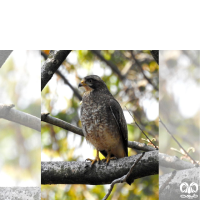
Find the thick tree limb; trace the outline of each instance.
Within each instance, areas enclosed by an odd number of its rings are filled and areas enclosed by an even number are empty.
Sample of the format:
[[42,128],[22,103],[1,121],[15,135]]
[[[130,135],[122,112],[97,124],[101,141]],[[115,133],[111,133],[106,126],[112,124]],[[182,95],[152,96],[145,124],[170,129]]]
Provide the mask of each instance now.
[[41,200],[41,187],[0,187],[0,200],[12,200],[16,199],[25,200]]
[[48,82],[52,77],[54,73],[55,73],[62,63],[64,61],[71,51],[72,50],[54,50],[56,51],[51,51],[47,59],[42,67],[41,72],[41,90],[43,90],[43,89]]
[[4,63],[9,56],[11,54],[12,50],[0,50],[0,69]]
[[117,74],[122,81],[125,77],[121,74],[121,73],[117,66],[111,62],[107,60],[101,55],[99,51],[95,50],[91,50],[91,52],[97,56],[100,60],[104,62],[111,68],[113,72]]
[[[138,154],[130,157],[126,157],[119,159],[115,160],[111,160],[108,166],[103,162],[101,160],[100,164],[96,163],[91,168],[91,163],[85,162],[76,161],[70,162],[41,162],[41,183],[44,184],[86,184],[95,185],[110,184],[114,180],[123,176],[128,173],[131,167],[142,154]],[[130,176],[131,180],[136,179],[147,176],[152,175],[158,174],[159,159],[158,158],[158,151],[151,151],[145,153],[140,162],[138,162]]]
[[[185,193],[181,192],[180,185],[185,182],[186,183],[187,183],[189,187],[192,182],[197,184],[197,190],[200,186],[199,187],[200,181],[200,169],[199,167],[195,167],[195,168],[177,171],[174,173],[165,174],[159,177],[159,189],[163,188],[162,189],[162,190],[159,194],[159,198],[163,200],[174,199],[181,199],[186,197],[179,197],[182,195],[188,195],[188,193]],[[195,194],[200,196],[200,190],[198,190]],[[192,195],[195,193],[193,193],[189,194]],[[165,185],[164,186],[164,187],[161,186]]]
[[[44,113],[42,114],[41,115],[41,121],[43,121],[51,124],[72,132],[81,136],[84,136],[81,128],[77,127],[57,118],[50,116],[49,115],[49,114]],[[148,146],[144,143],[141,143],[133,141],[128,141],[128,147],[139,150],[146,151],[152,151],[156,150],[156,149],[150,146]]]
[[41,131],[41,120],[38,118],[34,116],[24,112],[13,109],[14,105],[13,104],[9,105],[0,104],[0,118],[3,118],[8,120],[25,126],[33,129],[39,132]]
[[159,66],[159,50],[152,50],[150,51],[154,59],[157,63]]
[[[62,78],[65,84],[67,84],[74,93],[75,97],[76,96],[81,102],[82,98],[79,92],[73,87],[62,73],[58,70],[57,69],[56,74],[57,74]],[[46,60],[48,56],[42,51],[41,50],[41,54],[44,58]]]
[[195,167],[195,165],[189,162],[184,161],[179,159],[178,157],[174,156],[166,155],[168,154],[159,153],[159,165],[164,167],[166,168],[170,168],[178,170],[187,169],[189,169]]

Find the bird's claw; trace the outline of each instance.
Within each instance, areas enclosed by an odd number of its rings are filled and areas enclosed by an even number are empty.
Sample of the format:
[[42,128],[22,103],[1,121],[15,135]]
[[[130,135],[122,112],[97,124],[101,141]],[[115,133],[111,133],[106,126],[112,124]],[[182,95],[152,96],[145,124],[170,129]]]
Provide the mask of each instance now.
[[84,161],[90,161],[91,163],[91,167],[96,161],[99,165],[100,162],[100,159],[98,158],[93,159],[95,160],[88,158]]

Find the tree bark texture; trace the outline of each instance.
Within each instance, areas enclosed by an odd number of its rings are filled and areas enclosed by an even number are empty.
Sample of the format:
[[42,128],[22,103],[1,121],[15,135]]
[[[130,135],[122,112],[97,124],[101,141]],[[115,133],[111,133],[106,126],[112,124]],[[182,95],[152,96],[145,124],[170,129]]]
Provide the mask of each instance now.
[[22,200],[41,200],[41,188],[39,187],[0,187],[0,200],[13,200],[17,199]]
[[[194,193],[190,193],[189,195],[198,195],[199,198],[200,196],[200,169],[199,167],[195,167],[195,168],[183,170],[176,171],[174,174],[172,179],[168,182],[168,180],[172,175],[172,173],[166,174],[163,175],[159,177],[159,188],[161,188],[164,184],[164,189],[159,194],[159,199],[161,200],[165,200],[174,199],[172,200],[181,199],[194,199],[192,198],[181,197],[181,195],[188,195],[188,193],[186,192],[182,192],[180,187],[182,183],[187,183],[189,187],[191,187],[191,183],[196,183],[198,186],[198,191]],[[196,199],[200,199],[198,198],[193,198]],[[194,187],[193,185],[193,189],[195,189]],[[184,191],[186,188],[185,186],[185,188]]]
[[0,104],[0,118],[3,118],[10,121],[20,124],[33,129],[39,132],[41,131],[41,119],[38,118],[34,116],[27,113],[25,113],[21,111],[19,111],[13,108],[15,106],[13,105],[8,105]]
[[[119,159],[115,160],[111,160],[107,167],[103,160],[99,163],[95,163],[91,168],[91,163],[89,162],[74,161],[70,162],[42,162],[41,167],[41,183],[44,184],[86,184],[95,185],[110,184],[114,180],[123,176],[128,173],[131,167],[142,154],[138,154],[130,157],[126,157]],[[142,159],[138,162],[130,176],[131,179],[135,179],[147,176],[152,175],[158,174],[159,159],[158,158],[158,151],[149,151],[151,152],[146,152]]]
[[194,167],[194,164],[190,163],[192,162],[187,162],[183,160],[180,160],[178,157],[174,156],[166,155],[168,154],[159,153],[159,165],[164,167],[166,168],[170,168],[178,170],[185,169],[189,169]]
[[64,61],[71,51],[72,50],[53,50],[55,51],[51,51],[47,59],[42,67],[41,72],[41,90],[43,90],[43,89],[48,82],[52,77],[54,73],[55,73],[62,63]]

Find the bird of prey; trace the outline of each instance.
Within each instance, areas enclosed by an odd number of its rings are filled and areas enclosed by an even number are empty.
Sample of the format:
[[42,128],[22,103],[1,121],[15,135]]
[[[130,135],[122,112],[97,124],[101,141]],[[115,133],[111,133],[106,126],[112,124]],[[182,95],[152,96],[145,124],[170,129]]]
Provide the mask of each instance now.
[[78,87],[84,87],[85,91],[82,99],[81,108],[81,114],[80,118],[82,125],[83,133],[87,141],[93,145],[96,148],[97,152],[96,158],[94,160],[90,159],[86,159],[91,161],[92,166],[96,161],[100,162],[99,153],[100,152],[107,158],[103,160],[108,164],[111,158],[112,159],[120,158],[128,156],[128,134],[127,127],[123,111],[120,105],[110,92],[104,82],[99,76],[95,75],[86,76],[79,84]]

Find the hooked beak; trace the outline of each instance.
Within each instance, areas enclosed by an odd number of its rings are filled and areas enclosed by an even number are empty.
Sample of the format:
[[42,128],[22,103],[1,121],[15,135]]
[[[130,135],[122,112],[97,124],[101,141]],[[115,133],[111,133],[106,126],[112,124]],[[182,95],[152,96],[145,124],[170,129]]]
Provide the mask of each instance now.
[[83,86],[87,86],[87,84],[86,84],[84,79],[82,80],[81,81],[78,86],[78,88]]

